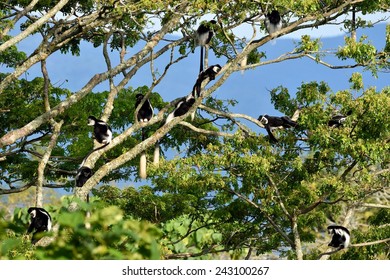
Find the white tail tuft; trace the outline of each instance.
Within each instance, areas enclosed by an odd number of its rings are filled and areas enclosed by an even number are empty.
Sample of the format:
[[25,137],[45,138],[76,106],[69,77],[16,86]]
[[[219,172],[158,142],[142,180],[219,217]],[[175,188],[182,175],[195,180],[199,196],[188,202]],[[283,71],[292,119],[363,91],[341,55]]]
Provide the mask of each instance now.
[[147,162],[146,160],[146,156],[145,152],[142,152],[140,159],[139,174],[139,175],[142,179],[146,179],[147,175],[146,166]]

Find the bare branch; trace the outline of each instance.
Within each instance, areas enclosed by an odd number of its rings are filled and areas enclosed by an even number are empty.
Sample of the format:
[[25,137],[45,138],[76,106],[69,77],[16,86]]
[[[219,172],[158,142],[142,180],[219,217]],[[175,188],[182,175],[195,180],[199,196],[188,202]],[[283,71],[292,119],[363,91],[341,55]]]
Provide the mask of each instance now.
[[276,63],[278,63],[289,60],[301,58],[305,56],[305,54],[303,53],[293,53],[289,52],[289,53],[284,54],[275,59],[273,59],[257,63],[246,65],[248,66],[241,67],[243,66],[237,67],[237,70],[242,70],[242,69],[246,70],[247,69],[252,69],[258,67]]
[[[161,30],[151,41],[146,44],[144,48],[124,63],[117,66],[110,71],[94,75],[86,85],[79,91],[53,108],[50,112],[45,113],[35,119],[23,127],[10,132],[0,138],[0,148],[13,143],[18,139],[30,134],[35,131],[38,127],[47,122],[51,119],[62,113],[71,106],[79,101],[92,91],[95,86],[112,76],[119,74],[122,70],[131,66],[135,67],[126,76],[117,87],[117,90],[121,90],[125,86],[132,76],[136,73],[138,69],[150,60],[150,58],[140,59],[143,57],[149,52],[151,48],[155,47],[168,30],[170,29],[173,22],[170,24]],[[185,39],[182,39],[163,47],[160,51],[155,54],[156,57],[161,55],[168,49],[181,43]]]
[[277,232],[279,232],[286,241],[293,247],[295,247],[295,245],[293,241],[289,238],[270,216],[258,205],[248,198],[239,193],[231,189],[226,189],[227,191],[232,193],[239,197],[241,199],[245,201],[257,209],[263,214],[264,214],[266,218],[271,224]]
[[324,256],[330,257],[329,256],[338,252],[344,248],[340,247],[335,250],[330,250],[319,255],[318,258],[319,259],[323,259]]
[[311,55],[306,53],[305,56],[315,61],[320,64],[325,66],[331,69],[350,69],[362,66],[366,66],[362,64],[361,64],[345,65],[340,65],[338,66],[332,65],[323,61],[318,59],[315,57]]
[[53,126],[54,130],[51,139],[41,160],[39,163],[37,171],[38,175],[36,186],[37,187],[36,192],[36,207],[42,207],[43,199],[43,192],[44,172],[48,161],[50,156],[53,149],[56,145],[58,136],[59,136],[63,121],[58,122],[60,123],[55,123]]
[[349,247],[361,247],[375,245],[379,244],[384,243],[390,242],[390,238],[388,238],[384,239],[375,241],[362,243],[354,244],[349,245]]
[[[36,186],[36,198],[35,203],[36,207],[42,207],[43,201],[43,191],[44,173],[47,163],[49,160],[52,151],[56,145],[58,136],[59,136],[63,121],[56,123],[53,119],[50,121],[54,130],[49,143],[40,161],[38,166],[37,171],[38,176]],[[46,111],[50,111],[49,96],[49,91],[50,81],[47,70],[46,66],[46,62],[44,59],[41,64],[41,69],[43,74],[44,80],[44,105]]]
[[4,37],[9,31],[14,24],[21,18],[33,9],[36,4],[37,4],[39,0],[32,0],[29,5],[26,6],[22,11],[18,12],[17,13],[15,17],[13,18],[12,23],[13,24],[8,24],[0,33],[0,39]]
[[[8,189],[4,189],[0,188],[0,195],[6,195],[10,194],[23,192],[25,191],[31,187],[35,186],[35,183],[33,182],[29,182],[31,183],[28,183],[23,186],[15,188]],[[46,188],[50,188],[54,189],[63,188],[67,185],[63,184],[43,184],[43,187]]]
[[375,204],[369,203],[364,203],[360,205],[363,207],[375,208],[390,209],[390,206],[388,205]]
[[289,213],[282,200],[279,190],[277,186],[269,174],[266,175],[268,179],[271,186],[272,187],[275,189],[276,195],[279,201],[281,208],[284,213],[290,220],[291,222],[292,217],[290,213]]
[[56,6],[55,6],[44,15],[41,17],[35,22],[29,26],[22,32],[8,40],[2,44],[0,46],[0,52],[2,52],[13,45],[14,45],[22,40],[28,36],[36,30],[41,26],[47,22],[47,20],[54,16],[58,11],[67,4],[69,0],[60,0],[57,4]]
[[215,109],[208,107],[202,104],[198,106],[200,107],[199,108],[204,110],[210,113],[217,115],[222,116],[229,119],[233,120],[235,118],[242,118],[252,122],[259,126],[264,128],[264,126],[261,122],[254,118],[250,116],[244,114],[232,113],[228,113]]
[[198,128],[191,124],[187,122],[183,121],[179,123],[179,124],[187,127],[194,131],[202,134],[215,136],[226,137],[234,137],[234,134],[232,134],[216,131],[212,131],[199,128]]
[[165,258],[168,259],[177,259],[181,258],[198,257],[207,254],[212,253],[212,250],[218,245],[213,245],[205,249],[200,252],[196,253],[185,253],[171,254],[165,255]]

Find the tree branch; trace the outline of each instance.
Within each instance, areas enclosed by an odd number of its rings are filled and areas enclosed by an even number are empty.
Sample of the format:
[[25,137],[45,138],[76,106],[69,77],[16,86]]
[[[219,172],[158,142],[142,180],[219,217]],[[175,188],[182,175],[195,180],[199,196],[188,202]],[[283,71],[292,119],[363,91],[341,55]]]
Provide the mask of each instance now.
[[245,201],[257,209],[263,214],[264,214],[266,218],[271,224],[277,232],[281,234],[284,239],[293,247],[295,247],[295,245],[294,243],[273,220],[266,212],[262,210],[260,206],[255,203],[251,200],[239,193],[231,189],[226,189],[226,191],[227,191],[234,194],[238,197]]
[[191,124],[187,122],[183,121],[179,123],[181,125],[189,128],[194,131],[202,134],[215,136],[220,137],[230,137],[228,138],[234,137],[234,134],[225,133],[223,132],[206,130],[201,128],[198,128]]
[[319,60],[315,57],[309,54],[305,53],[305,56],[315,61],[320,64],[325,66],[331,69],[350,69],[362,66],[366,66],[363,64],[359,64],[359,63],[351,65],[340,65],[338,66],[332,65],[321,60]]
[[38,2],[40,0],[32,0],[29,5],[28,5],[21,11],[17,12],[17,13],[13,19],[12,22],[12,24],[8,24],[1,32],[0,35],[0,39],[1,39],[8,33],[12,26],[14,26],[18,20],[31,11]]
[[363,207],[375,208],[390,209],[390,206],[388,205],[375,204],[369,203],[364,203],[360,205]]
[[279,201],[281,208],[284,213],[290,220],[290,221],[292,220],[292,216],[288,211],[283,202],[278,188],[274,181],[273,180],[270,175],[266,174],[266,175],[271,186],[272,187],[275,189],[276,195]]
[[[109,77],[108,78],[110,90],[104,109],[104,111],[101,118],[102,120],[107,122],[108,119],[111,114],[114,107],[113,105],[114,103],[115,97],[117,96],[118,92],[117,88],[115,86],[113,78],[110,74]],[[104,39],[103,46],[103,55],[107,66],[107,70],[109,73],[112,72],[111,60],[110,59],[107,49],[108,41],[112,34],[112,30],[110,30],[110,32],[106,34]]]
[[[161,39],[171,27],[172,23],[171,24],[160,30],[153,39],[144,46],[144,48],[124,63],[117,66],[110,71],[94,75],[81,90],[60,103],[49,112],[43,114],[21,128],[9,132],[0,138],[0,148],[13,143],[18,139],[28,135],[32,133],[40,126],[63,112],[74,104],[78,102],[91,92],[94,87],[111,76],[117,75],[125,68],[136,65],[118,85],[116,90],[120,90],[125,86],[132,76],[136,73],[139,68],[149,61],[150,58],[141,59],[150,51],[150,49],[156,46]],[[181,43],[185,39],[182,39],[163,47],[160,51],[156,53],[154,57],[162,55],[165,51],[165,50]]]
[[376,245],[378,244],[390,242],[390,238],[388,238],[384,239],[370,242],[366,242],[362,243],[354,244],[349,245],[349,247],[360,247]]
[[43,191],[44,173],[47,163],[50,157],[52,151],[56,145],[58,136],[59,136],[60,132],[63,122],[63,120],[58,123],[55,123],[53,126],[54,130],[50,141],[42,158],[39,163],[37,171],[38,175],[36,186],[37,187],[36,192],[36,199],[35,203],[36,207],[42,207],[43,203]]
[[169,254],[164,256],[166,260],[167,259],[178,259],[183,258],[198,257],[207,254],[211,253],[211,251],[218,245],[213,245],[209,247],[205,249],[204,248],[201,252],[195,253],[187,253]]
[[[2,52],[13,45],[14,45],[22,40],[31,34],[41,26],[44,24],[59,11],[63,7],[67,4],[69,0],[60,0],[57,4],[56,6],[55,6],[44,15],[41,17],[35,22],[29,26],[23,31],[0,45],[0,52]],[[28,7],[32,8],[30,3]]]

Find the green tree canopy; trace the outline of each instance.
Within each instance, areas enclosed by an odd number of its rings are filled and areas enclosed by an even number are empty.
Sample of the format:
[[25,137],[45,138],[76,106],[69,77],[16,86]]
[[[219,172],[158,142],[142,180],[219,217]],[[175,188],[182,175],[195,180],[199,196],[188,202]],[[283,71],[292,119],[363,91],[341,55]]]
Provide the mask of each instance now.
[[[0,76],[0,194],[5,196],[35,188],[35,197],[29,204],[50,208],[57,228],[49,234],[47,247],[32,247],[24,234],[28,222],[26,209],[16,209],[14,216],[1,219],[1,258],[50,259],[132,259],[219,258],[225,254],[232,258],[250,258],[271,253],[277,258],[302,259],[332,258],[339,259],[388,259],[390,230],[389,222],[390,104],[389,88],[366,87],[361,71],[368,71],[375,77],[389,70],[390,29],[388,25],[381,45],[373,43],[368,32],[357,36],[357,32],[379,23],[366,20],[366,16],[390,11],[390,1],[351,0],[253,1],[128,1],[102,0],[96,1],[9,1],[0,3],[0,62],[3,67]],[[263,122],[245,112],[237,113],[234,108],[240,100],[232,100],[215,93],[237,72],[265,67],[270,64],[279,65],[303,58],[333,71],[356,70],[349,78],[349,88],[334,91],[327,81],[303,81],[298,88],[286,88],[281,77],[279,86],[269,91],[273,108],[297,122],[297,126],[289,129],[277,128],[273,132],[278,141],[273,143],[265,133]],[[211,84],[209,77],[202,82],[200,95],[185,114],[165,124],[166,118],[183,99],[168,100],[157,89],[179,63],[185,63],[197,47],[195,33],[205,14],[216,20],[215,34],[205,52],[205,65],[213,65],[211,52],[223,68]],[[62,53],[66,58],[83,56],[82,46],[92,46],[102,51],[101,59],[107,68],[101,72],[96,71],[82,87],[72,91],[63,84],[53,83],[47,65],[51,58]],[[93,176],[80,188],[75,188],[75,176],[85,156],[99,145],[91,139],[91,128],[86,124],[89,114],[108,122],[113,131],[113,140],[109,145],[92,153],[83,164],[93,170]],[[350,228],[352,235],[350,248],[321,255],[328,250],[326,228],[332,222]],[[322,40],[310,36],[311,29],[334,24],[342,25],[346,33],[344,43],[328,49],[323,48]],[[279,52],[277,58],[268,58],[264,46],[295,32],[305,33],[289,51]],[[146,123],[137,121],[136,94],[149,98],[155,109],[155,116]],[[282,29],[271,34],[266,31],[265,18],[273,10],[278,10],[283,20]],[[49,188],[75,192],[50,206],[44,200]],[[138,173],[140,156],[146,153],[148,180],[136,188],[131,181],[140,181]],[[349,115],[339,128],[330,127],[327,122],[336,114]],[[145,73],[149,82],[137,87],[130,83],[137,73]],[[33,48],[29,54],[18,49],[21,42],[31,42]],[[27,74],[38,65],[42,75],[30,79]],[[160,162],[152,164],[155,147],[160,147]],[[240,28],[252,30],[252,36],[243,37]],[[193,91],[192,83],[181,96],[185,97]],[[94,196],[90,203],[84,203],[89,193]],[[101,84],[108,85],[104,92],[96,88]],[[82,255],[74,248],[85,248]],[[118,188],[116,181],[127,186]],[[194,84],[198,77],[190,77]]]

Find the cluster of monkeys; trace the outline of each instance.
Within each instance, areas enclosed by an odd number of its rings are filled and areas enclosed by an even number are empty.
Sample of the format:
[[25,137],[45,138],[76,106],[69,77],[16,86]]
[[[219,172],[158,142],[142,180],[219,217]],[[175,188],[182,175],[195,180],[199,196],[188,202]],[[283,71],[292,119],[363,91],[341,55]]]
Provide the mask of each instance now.
[[[196,32],[196,43],[200,48],[200,69],[198,77],[191,93],[187,96],[182,98],[176,103],[175,108],[165,119],[165,124],[177,117],[184,115],[189,111],[195,102],[201,95],[201,85],[206,80],[212,81],[221,70],[221,66],[217,64],[204,69],[204,49],[207,48],[214,34],[214,28],[217,23],[214,19],[209,21],[201,23]],[[93,174],[92,170],[84,164],[89,155],[95,151],[103,148],[111,142],[112,138],[112,131],[107,123],[92,116],[88,117],[88,125],[95,127],[93,133],[94,137],[99,143],[103,145],[89,152],[80,166],[76,175],[76,187],[82,187],[85,183]],[[267,132],[271,142],[278,142],[272,132],[278,128],[294,128],[298,126],[297,122],[286,116],[281,117],[264,115],[260,115],[258,119],[263,125]],[[143,94],[136,94],[135,108],[140,107],[136,116],[138,122],[149,122],[153,116],[153,107],[149,100]],[[266,13],[265,21],[265,26],[269,34],[280,31],[282,27],[282,19],[280,14],[277,10],[273,10],[269,13]],[[331,118],[327,124],[331,127],[338,127],[342,125],[346,118],[352,112],[350,111],[345,115],[336,115]],[[142,152],[140,158],[140,163],[139,174],[142,179],[146,178],[146,153]],[[157,142],[155,149],[154,156],[154,163],[158,163],[159,151],[159,147]],[[145,140],[145,134],[142,128],[142,140]]]
[[[52,225],[52,219],[49,213],[45,209],[37,207],[31,207],[28,209],[28,213],[30,216],[30,224],[27,231],[28,234],[32,233],[32,237],[31,241],[34,245],[42,237],[42,233],[51,231]],[[350,242],[350,233],[348,229],[342,226],[336,225],[327,226],[328,232],[332,237],[331,242],[327,245],[338,249],[343,249],[348,247]]]
[[[287,116],[277,117],[276,116],[260,115],[258,119],[264,126],[268,134],[269,138],[271,142],[278,142],[278,141],[273,134],[272,131],[279,128],[289,128],[294,127],[292,128],[298,127],[298,122],[294,121]],[[334,114],[328,122],[328,126],[332,128],[336,128],[341,127],[346,120],[348,116],[352,114],[352,110],[350,110],[345,114]]]
[[[218,64],[209,67],[204,70],[204,50],[210,42],[214,34],[213,27],[217,22],[212,20],[201,24],[197,30],[196,35],[197,45],[200,46],[200,72],[191,93],[186,97],[181,98],[176,104],[175,109],[169,114],[165,120],[165,124],[171,121],[175,118],[183,115],[187,113],[195,102],[201,95],[201,85],[206,79],[213,80],[220,71],[222,67]],[[84,159],[76,175],[75,182],[75,187],[82,187],[93,174],[92,170],[84,164],[89,155],[94,152],[107,146],[112,141],[112,130],[107,123],[92,116],[88,116],[88,125],[94,127],[93,131],[93,135],[97,142],[103,145],[89,152]],[[32,207],[27,210],[32,220],[26,233],[33,232],[32,243],[36,243],[41,232],[50,231],[52,222],[50,214],[43,208]],[[286,116],[280,117],[264,115],[260,115],[258,119],[264,126],[271,141],[278,142],[272,133],[273,129],[297,127],[297,123]],[[348,229],[342,226],[332,225],[327,228],[332,237],[331,241],[328,246],[340,249],[347,248],[350,240],[350,234]],[[135,108],[140,107],[137,114],[137,122],[147,122],[152,119],[154,110],[150,101],[141,94],[136,94]],[[282,20],[280,14],[276,9],[271,12],[266,14],[265,22],[265,26],[269,34],[277,32],[282,29]],[[328,121],[328,126],[333,127],[338,127],[342,125],[346,118],[351,113],[350,111],[345,115],[335,115]],[[146,178],[146,155],[142,152],[140,160],[140,178]],[[145,140],[145,134],[142,129],[142,140]]]
[[[206,80],[211,81],[215,79],[216,75],[220,72],[222,68],[219,64],[213,65],[204,70],[203,64],[203,49],[210,41],[214,34],[211,24],[212,25],[217,23],[213,20],[208,23],[200,25],[197,31],[197,42],[200,47],[201,45],[201,62],[200,71],[191,93],[187,96],[182,98],[176,103],[175,108],[166,118],[164,123],[167,124],[175,118],[186,114],[191,108],[195,102],[201,95],[201,89],[202,83]],[[103,145],[93,150],[86,155],[76,175],[75,182],[76,187],[82,187],[85,183],[93,174],[91,168],[83,165],[91,153],[103,148],[111,142],[112,138],[112,130],[108,124],[102,120],[100,120],[93,116],[88,116],[88,125],[94,126],[93,135],[97,142]],[[137,94],[136,97],[135,108],[140,107],[137,114],[137,122],[148,122],[153,116],[154,109],[148,98],[144,98],[144,94]],[[140,158],[140,178],[146,178],[146,156],[143,151]],[[158,145],[156,145],[155,157],[159,156]],[[145,135],[144,130],[142,128],[142,140],[145,140]]]

